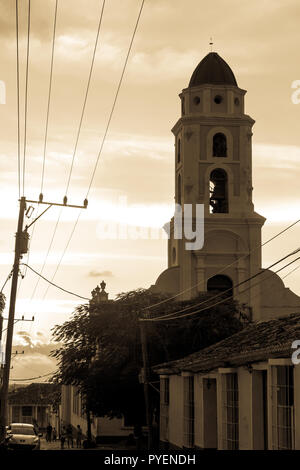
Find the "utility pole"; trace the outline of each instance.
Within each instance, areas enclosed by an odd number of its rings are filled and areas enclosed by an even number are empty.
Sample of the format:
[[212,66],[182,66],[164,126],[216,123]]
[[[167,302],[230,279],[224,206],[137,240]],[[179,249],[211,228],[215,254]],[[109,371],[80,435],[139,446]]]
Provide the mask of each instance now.
[[152,415],[150,407],[150,395],[149,390],[150,392],[149,383],[149,361],[147,340],[146,329],[146,325],[142,318],[140,320],[140,327],[141,339],[142,351],[143,365],[142,380],[144,388],[144,394],[146,413],[146,421],[148,429],[148,451],[151,451],[153,447],[152,436],[153,432],[152,431]]
[[13,269],[9,311],[5,356],[5,361],[3,373],[1,396],[1,411],[0,415],[1,433],[1,437],[5,434],[7,414],[9,379],[11,359],[12,342],[13,336],[13,331],[15,308],[17,289],[19,271],[20,259],[25,248],[23,242],[24,239],[23,228],[24,215],[26,207],[26,202],[25,197],[21,197],[20,202],[19,216],[15,244],[15,253]]
[[12,275],[12,280],[9,311],[5,353],[2,386],[1,392],[0,427],[0,438],[5,435],[7,422],[8,400],[9,381],[12,347],[16,298],[17,292],[18,279],[20,264],[20,260],[23,254],[27,253],[28,249],[28,243],[29,237],[28,232],[28,228],[32,225],[48,210],[53,206],[73,207],[75,208],[86,209],[88,204],[87,198],[85,200],[83,206],[67,204],[67,196],[64,197],[63,204],[47,202],[43,202],[43,195],[41,194],[38,201],[31,200],[27,200],[27,202],[48,205],[45,211],[35,219],[23,230],[24,216],[26,208],[26,198],[24,196],[20,198],[20,205],[18,223],[15,245],[15,254]]

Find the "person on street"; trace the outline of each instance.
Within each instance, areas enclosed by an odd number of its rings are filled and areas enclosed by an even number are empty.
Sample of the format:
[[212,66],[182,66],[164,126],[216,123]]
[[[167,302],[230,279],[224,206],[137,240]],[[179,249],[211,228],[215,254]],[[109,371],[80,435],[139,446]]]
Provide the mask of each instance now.
[[81,448],[82,434],[82,430],[80,426],[81,425],[77,425],[76,436],[76,444],[77,448]]
[[64,448],[64,444],[66,439],[66,429],[64,425],[61,430],[60,437],[61,446],[61,450],[65,449]]
[[50,423],[49,423],[46,429],[46,440],[47,442],[51,442],[52,438],[52,427]]
[[54,442],[56,441],[57,437],[57,432],[55,426],[52,431],[52,438]]
[[73,448],[73,431],[72,426],[70,423],[67,427],[66,431],[67,435],[67,443],[69,449],[70,447],[70,443],[72,448]]

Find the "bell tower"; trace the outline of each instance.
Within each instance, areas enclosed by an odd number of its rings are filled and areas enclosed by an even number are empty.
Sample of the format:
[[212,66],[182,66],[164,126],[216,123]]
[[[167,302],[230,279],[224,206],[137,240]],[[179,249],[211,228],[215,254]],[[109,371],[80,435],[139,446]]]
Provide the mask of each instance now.
[[[196,209],[199,203],[203,209],[204,235],[203,246],[190,244],[183,229],[183,236],[178,236],[176,212],[169,225],[168,255],[168,268],[162,272],[152,288],[156,291],[177,296],[183,300],[198,296],[200,292],[213,291],[218,292],[228,290],[232,293],[235,299],[251,308],[253,320],[266,319],[287,315],[300,311],[300,297],[285,287],[281,278],[270,270],[261,268],[261,229],[266,219],[255,212],[252,197],[252,128],[255,121],[245,113],[245,97],[246,91],[238,87],[234,74],[226,62],[216,52],[210,52],[199,64],[193,72],[188,87],[182,90],[180,95],[181,105],[181,116],[172,130],[175,138],[175,202],[181,206],[184,220],[193,217],[193,232],[197,226]],[[259,277],[238,285],[258,273]]]
[[[174,238],[174,220],[171,221],[171,232],[168,251],[168,268],[179,266],[179,291],[185,291],[181,299],[188,299],[203,291],[227,289],[250,277],[261,269],[261,229],[265,219],[254,211],[252,199],[252,127],[255,121],[244,112],[244,99],[246,91],[238,87],[234,74],[226,62],[216,52],[210,52],[199,64],[193,73],[187,88],[183,89],[180,95],[181,103],[181,116],[172,130],[175,137],[175,202],[179,204],[204,205],[204,244],[201,249],[188,251],[184,248],[186,240]],[[251,306],[253,310],[258,311],[260,299],[259,287],[255,287],[255,281],[247,292],[242,293],[249,283],[234,289],[234,297]]]

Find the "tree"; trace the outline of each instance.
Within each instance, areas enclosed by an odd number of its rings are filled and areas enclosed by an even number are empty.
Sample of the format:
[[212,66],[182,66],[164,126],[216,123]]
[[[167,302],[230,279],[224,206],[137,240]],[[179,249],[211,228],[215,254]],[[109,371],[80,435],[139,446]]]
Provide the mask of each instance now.
[[[136,423],[142,420],[144,409],[143,388],[139,381],[139,375],[142,366],[139,321],[141,314],[147,306],[163,301],[164,297],[153,294],[150,290],[140,289],[126,293],[119,294],[115,301],[101,303],[96,306],[82,305],[76,309],[72,318],[61,325],[56,325],[53,331],[54,339],[62,345],[51,354],[58,359],[59,369],[53,380],[66,384],[76,385],[86,399],[86,407],[97,416],[119,417],[122,415]],[[176,320],[160,322],[147,322],[147,334],[150,364],[153,365],[180,358],[219,341],[240,330],[247,320],[236,302],[231,299],[225,299],[223,304],[213,305],[216,301],[212,300],[213,294],[209,293],[192,300],[183,302],[165,302],[150,310],[153,318],[185,308],[192,307],[202,301],[206,301],[205,306],[212,306],[208,309],[196,315]],[[151,401],[154,407],[159,407],[159,394],[153,390]]]

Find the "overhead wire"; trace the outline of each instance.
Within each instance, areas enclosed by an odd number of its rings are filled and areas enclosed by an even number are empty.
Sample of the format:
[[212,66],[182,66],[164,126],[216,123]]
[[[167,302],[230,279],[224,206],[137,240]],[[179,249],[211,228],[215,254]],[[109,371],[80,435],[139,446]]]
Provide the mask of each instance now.
[[[62,253],[60,259],[52,276],[50,281],[53,282],[54,279],[58,271],[63,259],[71,241],[76,228],[79,221],[79,218],[81,213],[79,211],[79,213],[76,220],[75,219],[75,224],[74,224],[66,244]],[[49,284],[43,296],[42,300],[44,300],[49,290],[50,286],[50,284]]]
[[90,299],[75,293],[64,288],[54,283],[42,275],[37,271],[27,264],[25,263],[21,263],[21,264],[26,266],[37,275],[41,277],[42,279],[50,284],[55,287],[65,292],[82,299],[86,300],[90,300]]
[[[209,302],[225,294],[230,292],[233,288],[235,289],[248,282],[249,282],[258,276],[262,274],[263,274],[264,270],[260,270],[255,274],[244,280],[236,284],[232,287],[227,289],[224,291],[220,292],[214,296],[200,302],[191,306],[188,306],[178,311],[174,312],[164,315],[164,317],[171,316],[172,316],[176,313],[181,313],[199,306]],[[283,261],[287,258],[295,254],[300,251],[300,247],[298,249],[290,253],[284,257],[272,264],[266,268],[268,270]]]
[[[258,276],[262,275],[266,270],[261,270],[254,275],[226,290],[206,300],[199,303],[174,312],[170,312],[169,314],[163,315],[157,317],[149,318],[140,318],[140,321],[157,321],[170,320],[182,318],[196,314],[225,302],[230,298],[233,298],[233,294],[222,299],[218,302],[212,305],[207,306],[202,309],[187,313],[182,315],[177,315],[179,314],[211,301],[230,292],[233,292],[233,290],[245,283],[251,281]],[[300,248],[290,253],[268,267],[267,270],[291,256],[299,252]],[[287,267],[291,264],[297,261],[300,258],[300,256],[286,265],[270,275],[270,277],[274,275]],[[256,286],[259,282],[253,285],[249,285],[245,290],[239,293],[239,295]]]
[[0,292],[2,293],[6,285],[10,278],[11,278],[12,274],[13,271],[11,270],[3,284]]
[[52,371],[52,372],[38,376],[34,377],[26,378],[20,378],[10,379],[10,382],[25,381],[29,381],[38,379],[46,377],[54,374],[57,371]]
[[86,197],[87,199],[92,186],[100,158],[106,138],[117,101],[119,93],[123,80],[128,61],[131,51],[133,43],[138,26],[142,12],[144,6],[145,0],[142,0],[140,8],[131,39],[128,50],[123,67],[120,78],[115,95],[115,96],[111,110],[102,140],[98,154],[87,191]]
[[26,65],[26,69],[25,90],[25,102],[24,123],[24,142],[23,163],[23,195],[24,197],[25,189],[25,171],[26,155],[27,133],[27,117],[28,95],[28,82],[29,62],[29,58],[30,36],[30,18],[31,0],[28,0],[28,17],[27,38],[27,46]]
[[[150,318],[144,318],[139,320],[142,321],[154,321],[152,322],[161,321],[167,321],[178,320],[184,318],[193,316],[204,311],[206,311],[214,307],[224,303],[235,296],[231,295],[213,304],[198,310],[181,315],[166,318],[166,316],[164,317]],[[239,294],[244,293],[250,289],[250,288],[255,287],[273,276],[282,270],[289,266],[295,262],[300,259],[300,257],[299,257],[279,269],[273,273],[265,279],[263,279],[252,286],[250,286],[245,289]],[[257,295],[253,297],[255,298]]]
[[105,4],[105,0],[103,0],[102,5],[98,26],[95,43],[93,51],[92,60],[89,73],[83,105],[79,124],[74,148],[72,158],[70,170],[67,182],[65,193],[67,195],[69,189],[73,168],[79,140],[84,114],[85,112],[90,85],[95,60],[99,37],[102,21]]
[[[225,271],[229,268],[233,266],[241,260],[248,257],[251,253],[259,249],[275,239],[287,231],[300,222],[300,218],[291,224],[287,227],[276,234],[262,244],[259,244],[247,253],[238,258],[234,261],[218,270],[215,274],[219,274]],[[180,296],[185,293],[190,291],[199,286],[205,282],[202,280],[201,281],[185,289],[174,295],[146,307],[144,307],[140,310],[148,310],[165,303],[170,301]]]
[[21,196],[21,166],[20,143],[20,87],[19,64],[19,32],[18,9],[18,0],[16,0],[16,42],[16,74],[17,96],[17,144],[18,166],[18,187],[19,199]]
[[[108,120],[103,137],[101,141],[100,148],[96,160],[92,173],[90,181],[86,195],[86,199],[88,198],[94,179],[100,158],[104,145],[109,128],[113,115],[120,90],[123,80],[134,40],[140,19],[142,12],[144,6],[145,0],[142,0],[141,4],[131,39],[122,70],[111,109]],[[64,250],[63,251],[63,255],[55,271],[53,280],[60,266],[74,233],[79,221],[82,212],[80,212],[74,224],[72,232],[70,237]]]
[[41,187],[40,192],[42,195],[43,191],[44,181],[45,169],[46,157],[47,147],[48,129],[50,109],[51,98],[52,84],[53,70],[54,56],[55,46],[56,30],[57,18],[58,0],[55,0],[55,9],[54,16],[53,31],[52,48],[51,53],[50,76],[49,80],[48,99],[47,103],[46,122],[45,133],[44,138],[43,159],[42,170]]
[[[69,188],[75,159],[82,126],[82,124],[85,112],[90,86],[93,71],[95,62],[96,53],[98,45],[102,22],[105,4],[105,0],[103,0],[99,18],[92,58],[88,76],[82,109],[80,117],[72,159],[71,165],[67,182],[65,194],[67,195]],[[56,223],[51,241],[43,267],[44,269],[47,259],[48,255],[52,246],[54,238],[56,234],[60,219],[61,212]],[[76,228],[79,218],[78,216],[71,231],[71,239]],[[61,260],[58,264],[52,277],[52,281],[53,280],[60,266]],[[66,246],[63,251],[62,260],[71,240],[68,240]],[[49,285],[44,295],[44,299],[49,289]],[[31,298],[33,298],[35,291],[34,291]]]

